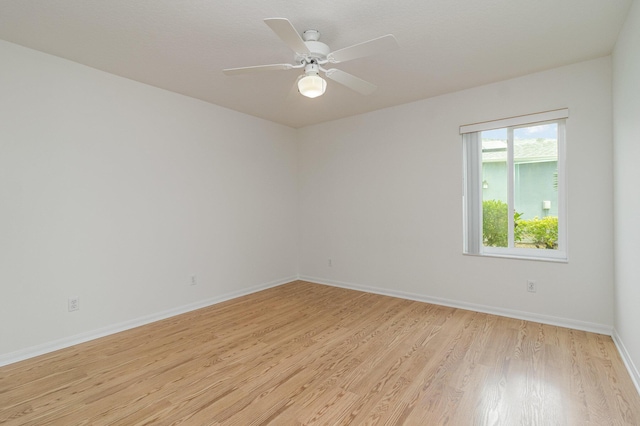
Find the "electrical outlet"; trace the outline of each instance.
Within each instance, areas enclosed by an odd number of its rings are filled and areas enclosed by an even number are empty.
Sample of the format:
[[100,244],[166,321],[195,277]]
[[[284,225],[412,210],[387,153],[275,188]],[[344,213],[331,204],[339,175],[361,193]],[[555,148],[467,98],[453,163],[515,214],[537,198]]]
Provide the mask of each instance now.
[[537,286],[535,281],[531,280],[527,280],[527,291],[530,292],[535,293],[537,290]]
[[68,311],[70,312],[79,310],[79,297],[70,297],[68,300]]
[[328,260],[328,267],[332,267],[332,260],[330,257]]
[[191,276],[190,285],[192,285],[193,286],[197,284],[197,277],[194,275]]

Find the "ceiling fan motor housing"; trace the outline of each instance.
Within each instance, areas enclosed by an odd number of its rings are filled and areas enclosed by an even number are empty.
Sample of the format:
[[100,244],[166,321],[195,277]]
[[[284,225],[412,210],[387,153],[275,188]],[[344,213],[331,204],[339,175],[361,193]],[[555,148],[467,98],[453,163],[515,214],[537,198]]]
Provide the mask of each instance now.
[[301,35],[310,53],[306,54],[297,54],[295,59],[297,63],[310,63],[314,60],[317,62],[325,61],[327,56],[331,51],[327,45],[319,41],[320,36],[320,32],[316,30],[307,30]]

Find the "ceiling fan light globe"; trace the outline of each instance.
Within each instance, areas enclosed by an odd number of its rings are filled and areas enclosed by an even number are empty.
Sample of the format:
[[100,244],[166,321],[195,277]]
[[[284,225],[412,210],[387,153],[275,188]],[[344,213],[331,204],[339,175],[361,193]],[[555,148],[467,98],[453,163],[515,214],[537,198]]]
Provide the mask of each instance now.
[[310,98],[314,98],[323,95],[326,89],[326,81],[317,75],[308,75],[301,78],[298,82],[298,90],[302,95]]

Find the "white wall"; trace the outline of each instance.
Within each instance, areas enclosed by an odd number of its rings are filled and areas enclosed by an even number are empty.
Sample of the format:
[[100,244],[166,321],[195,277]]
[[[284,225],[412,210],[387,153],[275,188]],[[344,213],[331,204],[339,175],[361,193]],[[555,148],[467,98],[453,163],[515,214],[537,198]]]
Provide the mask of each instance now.
[[[302,277],[314,281],[444,302],[560,323],[586,329],[610,331],[613,324],[612,154],[611,59],[607,57],[350,118],[300,129],[300,251],[299,270]],[[466,256],[462,255],[462,167],[460,125],[560,108],[569,107],[570,117],[567,122],[569,198],[569,263],[558,263]],[[538,290],[535,294],[525,292],[526,279],[537,280]]]
[[638,166],[640,157],[640,2],[634,1],[615,48],[613,56],[614,159],[615,282],[615,328],[619,345],[626,354],[629,367],[640,391],[640,231],[640,170]]
[[[0,329],[0,362],[47,348],[116,328],[263,287],[294,279],[297,273],[296,252],[297,147],[294,130],[4,42],[0,42]],[[80,311],[67,313],[67,297],[80,296]],[[189,286],[190,275],[197,275],[197,285]]]

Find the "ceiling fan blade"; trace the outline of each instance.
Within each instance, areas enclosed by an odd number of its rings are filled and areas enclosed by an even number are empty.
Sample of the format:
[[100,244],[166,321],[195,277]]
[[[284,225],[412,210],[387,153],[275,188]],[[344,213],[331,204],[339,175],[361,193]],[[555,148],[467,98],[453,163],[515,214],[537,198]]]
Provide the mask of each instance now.
[[282,70],[289,70],[294,68],[294,66],[290,64],[271,64],[269,65],[265,65],[244,67],[236,68],[224,69],[223,72],[224,74],[229,76],[249,73],[265,71]]
[[327,59],[332,63],[337,63],[384,52],[390,50],[399,48],[396,38],[391,34],[390,34],[364,42],[332,52],[327,55]]
[[374,92],[377,88],[377,86],[373,84],[338,69],[330,69],[326,71],[326,77],[355,91],[359,93],[364,95],[368,95]]
[[310,52],[304,41],[298,32],[288,19],[284,18],[268,18],[263,21],[276,33],[276,35],[296,53],[303,54],[309,54]]

